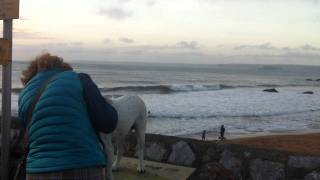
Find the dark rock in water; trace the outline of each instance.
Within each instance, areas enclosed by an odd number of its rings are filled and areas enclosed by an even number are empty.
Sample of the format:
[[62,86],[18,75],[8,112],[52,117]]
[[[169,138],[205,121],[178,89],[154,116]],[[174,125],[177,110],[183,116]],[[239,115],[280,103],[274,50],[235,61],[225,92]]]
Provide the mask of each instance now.
[[314,92],[312,91],[307,91],[303,92],[303,94],[314,94]]
[[306,81],[314,81],[311,79],[306,79]]
[[316,79],[316,81],[320,81],[320,79]]
[[270,88],[272,89],[265,89],[262,91],[267,92],[278,93],[278,91],[274,88]]

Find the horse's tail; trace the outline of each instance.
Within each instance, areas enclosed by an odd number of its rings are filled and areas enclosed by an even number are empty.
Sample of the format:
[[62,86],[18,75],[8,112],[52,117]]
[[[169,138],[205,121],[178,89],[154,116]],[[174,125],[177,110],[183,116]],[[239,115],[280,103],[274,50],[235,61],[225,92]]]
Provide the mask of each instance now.
[[[135,96],[135,95],[133,96],[129,96],[128,98],[132,99],[130,100],[136,102],[136,104],[140,109],[140,111],[138,117],[134,123],[131,128],[131,132],[134,129],[139,128],[136,126],[141,126],[139,127],[145,130],[146,126],[145,128],[147,121],[146,123],[147,119],[147,109],[145,104],[143,100],[139,96]],[[140,122],[137,122],[138,121]]]
[[145,104],[143,100],[138,96],[133,96],[131,97],[136,99],[140,105],[141,109],[140,115],[140,118],[147,118],[147,109]]

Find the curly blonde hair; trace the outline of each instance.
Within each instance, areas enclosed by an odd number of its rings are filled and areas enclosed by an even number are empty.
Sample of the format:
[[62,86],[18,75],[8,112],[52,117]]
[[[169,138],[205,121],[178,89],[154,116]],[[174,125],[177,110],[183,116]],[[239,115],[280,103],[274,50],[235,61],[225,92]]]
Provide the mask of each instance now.
[[32,78],[34,76],[40,71],[49,69],[56,68],[60,69],[64,71],[71,70],[73,70],[69,63],[63,62],[63,58],[56,56],[54,56],[49,53],[46,53],[36,57],[35,59],[31,61],[27,69],[22,71],[22,74],[21,81],[23,85],[26,85]]

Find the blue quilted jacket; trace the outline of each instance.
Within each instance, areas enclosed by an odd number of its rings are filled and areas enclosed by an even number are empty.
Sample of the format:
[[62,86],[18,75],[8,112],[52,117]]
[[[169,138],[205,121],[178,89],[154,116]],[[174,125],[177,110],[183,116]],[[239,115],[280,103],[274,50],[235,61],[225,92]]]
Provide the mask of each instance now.
[[27,120],[27,110],[38,89],[45,80],[52,75],[56,74],[44,91],[34,109],[31,124],[28,130],[29,146],[29,153],[27,159],[27,173],[42,173],[60,171],[93,166],[105,166],[106,160],[103,150],[95,131],[90,122],[88,114],[86,110],[86,104],[82,96],[83,90],[77,73],[70,71],[61,72],[56,69],[43,71],[38,73],[30,80],[22,91],[19,98],[19,116],[25,124]]

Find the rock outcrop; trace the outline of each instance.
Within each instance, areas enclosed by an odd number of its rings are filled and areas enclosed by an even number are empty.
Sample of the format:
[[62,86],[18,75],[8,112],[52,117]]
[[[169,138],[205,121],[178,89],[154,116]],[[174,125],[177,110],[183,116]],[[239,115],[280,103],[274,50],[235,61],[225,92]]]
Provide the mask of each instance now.
[[306,156],[289,156],[288,161],[288,167],[293,168],[302,168],[311,170],[316,168],[320,168],[320,157]]
[[250,175],[252,180],[284,180],[285,178],[285,174],[284,165],[280,163],[264,160],[258,159],[254,159],[256,160],[252,160],[250,166]]
[[265,92],[278,93],[278,90],[274,89],[276,88],[273,88],[269,89],[264,89],[263,91]]
[[181,141],[176,143],[172,145],[172,151],[169,157],[168,162],[171,163],[181,165],[188,165],[188,166],[192,165],[195,159],[195,156],[192,150],[188,144],[189,143],[183,142],[185,141]]
[[223,165],[223,167],[224,167],[229,170],[235,175],[239,178],[241,177],[242,164],[242,160],[236,156],[236,154],[229,151],[230,150],[225,150],[221,155],[221,159],[220,159],[219,163]]
[[[302,154],[293,154],[289,152],[266,149],[262,149],[235,144],[229,144],[219,141],[212,141],[210,142],[178,137],[151,134],[147,134],[146,139],[146,154],[145,159],[197,168],[196,170],[189,180],[206,180],[210,179],[215,180],[236,180],[240,179],[257,180],[268,180],[275,179],[279,180],[286,179],[295,180],[299,179],[312,180],[317,179],[319,175],[320,163],[320,156],[306,156]],[[134,135],[129,135],[126,140],[128,147],[124,155],[131,156],[134,154],[136,143]]]
[[314,171],[308,174],[304,177],[304,180],[320,180],[320,170],[316,170],[318,171]]
[[160,163],[162,159],[163,159],[166,152],[166,150],[164,146],[158,143],[152,143],[151,146],[147,147],[145,150],[145,156],[146,158],[154,161],[159,161]]
[[314,92],[312,91],[307,91],[303,92],[303,94],[314,94]]
[[[320,172],[320,156],[309,156],[301,154],[295,154],[283,151],[266,149],[262,149],[235,144],[227,144],[226,142],[214,141],[201,141],[192,139],[170,136],[147,134],[146,139],[145,159],[155,161],[193,167],[197,169],[188,180],[234,180],[243,179],[254,180],[289,179],[319,180]],[[135,156],[137,149],[137,142],[134,134],[130,134],[126,138],[124,145],[124,155],[131,157]],[[21,140],[16,146],[12,148],[11,155],[13,170],[16,165],[16,160],[23,156],[23,151],[13,151],[21,148],[23,144]]]

